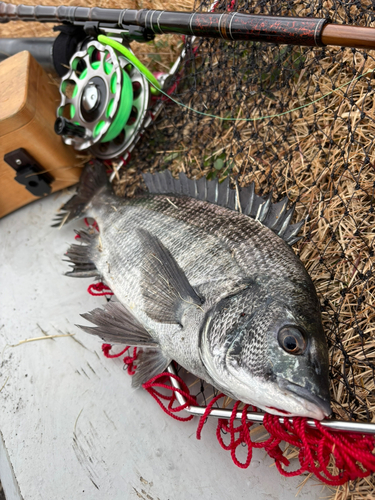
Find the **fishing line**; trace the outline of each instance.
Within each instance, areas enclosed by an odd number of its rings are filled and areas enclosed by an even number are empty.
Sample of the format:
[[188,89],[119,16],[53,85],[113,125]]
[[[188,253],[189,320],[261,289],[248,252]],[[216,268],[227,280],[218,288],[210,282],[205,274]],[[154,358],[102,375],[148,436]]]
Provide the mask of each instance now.
[[[236,122],[240,121],[249,122],[253,122],[266,119],[270,119],[280,117],[305,108],[314,104],[336,92],[367,75],[375,71],[372,69],[365,73],[361,74],[350,81],[345,83],[333,90],[323,95],[317,99],[309,103],[278,114],[263,116],[252,118],[244,118],[222,117],[212,114],[199,111],[175,99],[165,92],[159,87],[157,90],[177,105],[197,114],[208,117],[218,119],[224,121],[231,121]],[[103,35],[98,35],[98,41],[104,44],[106,44],[114,48],[127,57],[128,51],[119,43]],[[155,85],[155,80],[149,78],[149,70],[147,74],[143,73],[144,76],[151,85]]]

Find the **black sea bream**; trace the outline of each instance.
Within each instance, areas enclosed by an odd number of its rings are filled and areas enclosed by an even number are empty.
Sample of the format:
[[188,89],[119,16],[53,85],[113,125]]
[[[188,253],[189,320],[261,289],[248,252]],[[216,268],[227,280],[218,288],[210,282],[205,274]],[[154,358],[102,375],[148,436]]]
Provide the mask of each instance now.
[[144,347],[132,385],[136,387],[167,368],[171,359],[228,395],[277,415],[297,415],[321,419],[330,414],[327,344],[322,326],[319,302],[312,282],[304,267],[289,245],[298,240],[297,234],[302,224],[289,225],[293,209],[286,210],[287,199],[272,205],[270,196],[265,199],[255,195],[253,185],[241,191],[229,189],[229,184],[203,180],[191,181],[181,174],[178,181],[168,172],[144,177],[150,193],[130,199],[122,199],[114,195],[101,162],[91,162],[85,167],[77,194],[65,204],[58,220],[61,224],[85,214],[96,219],[101,233],[80,232],[82,245],[73,244],[66,253],[74,269],[67,275],[79,277],[99,276],[113,291],[118,300],[84,315],[95,327],[81,326],[87,332],[98,335],[106,341]]

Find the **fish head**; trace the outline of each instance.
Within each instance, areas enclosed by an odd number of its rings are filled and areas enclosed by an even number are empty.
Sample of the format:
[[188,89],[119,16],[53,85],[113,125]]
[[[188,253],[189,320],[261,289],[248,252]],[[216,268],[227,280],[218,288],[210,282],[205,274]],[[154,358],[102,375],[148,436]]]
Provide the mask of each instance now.
[[225,393],[248,404],[252,404],[270,413],[282,416],[304,416],[320,420],[331,414],[329,390],[328,362],[328,350],[321,320],[319,305],[316,295],[302,286],[299,291],[294,288],[293,293],[281,293],[270,295],[268,291],[250,287],[238,293],[223,299],[207,314],[205,324],[202,330],[200,349],[202,361],[215,384]]

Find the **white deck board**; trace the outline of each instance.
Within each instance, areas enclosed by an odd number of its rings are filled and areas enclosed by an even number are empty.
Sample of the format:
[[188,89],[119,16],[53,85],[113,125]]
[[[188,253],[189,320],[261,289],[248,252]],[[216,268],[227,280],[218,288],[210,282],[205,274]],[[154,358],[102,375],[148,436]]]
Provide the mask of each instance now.
[[[0,393],[0,429],[3,439],[0,443],[0,477],[8,500],[117,500],[130,499],[165,500],[216,499],[220,498],[256,500],[271,499],[288,500],[295,497],[301,478],[283,479],[263,451],[257,451],[252,465],[245,471],[233,466],[229,453],[221,449],[215,438],[216,420],[211,421],[204,427],[201,442],[195,439],[197,420],[185,423],[175,421],[163,413],[146,391],[131,389],[129,376],[124,372],[122,360],[110,360],[102,357],[100,341],[77,329],[74,324],[80,322],[80,314],[99,306],[105,299],[91,296],[85,291],[92,280],[68,278],[62,275],[68,268],[61,258],[73,240],[73,224],[59,230],[49,227],[54,213],[66,196],[52,196],[32,204],[0,220],[0,388],[4,385]],[[310,480],[297,498],[312,500],[327,496],[328,490],[316,481]],[[32,342],[15,347],[5,347],[28,338],[43,336],[42,330],[48,334],[74,333],[75,337],[59,338]]]

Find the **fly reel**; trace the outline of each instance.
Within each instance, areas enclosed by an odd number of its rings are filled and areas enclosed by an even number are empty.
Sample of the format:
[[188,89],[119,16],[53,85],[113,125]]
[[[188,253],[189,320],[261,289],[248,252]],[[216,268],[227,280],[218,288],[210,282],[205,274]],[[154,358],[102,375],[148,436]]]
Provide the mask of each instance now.
[[139,70],[131,59],[132,54],[128,48],[129,59],[116,51],[111,46],[102,44],[97,41],[90,41],[84,49],[74,54],[70,62],[70,69],[62,79],[60,87],[61,101],[57,112],[58,118],[55,125],[55,131],[62,136],[65,143],[71,145],[78,151],[87,150],[100,159],[111,159],[122,155],[138,137],[147,117],[150,100],[150,86],[143,73]]

